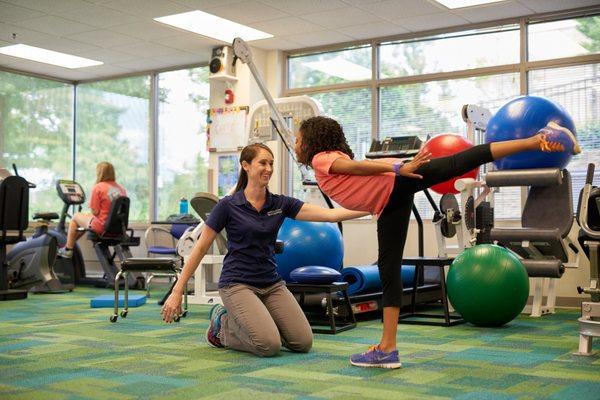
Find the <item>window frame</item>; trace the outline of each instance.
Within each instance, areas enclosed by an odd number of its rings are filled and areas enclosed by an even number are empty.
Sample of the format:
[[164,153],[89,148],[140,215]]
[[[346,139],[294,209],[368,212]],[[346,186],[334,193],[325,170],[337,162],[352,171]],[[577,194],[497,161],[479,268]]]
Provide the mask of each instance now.
[[[600,6],[592,6],[559,12],[546,13],[514,18],[510,18],[474,24],[468,24],[450,28],[436,29],[415,33],[409,33],[366,40],[347,42],[329,46],[311,47],[283,52],[284,63],[282,63],[282,97],[305,95],[311,95],[316,93],[365,88],[371,88],[371,140],[378,139],[380,124],[380,87],[393,86],[492,75],[507,73],[519,73],[519,95],[528,95],[528,73],[535,70],[600,63],[600,53],[566,57],[535,61],[528,61],[528,25],[537,23],[550,22],[596,16],[600,16]],[[482,30],[482,34],[494,28],[500,28],[507,25],[518,25],[519,35],[519,62],[515,63],[446,72],[431,73],[419,75],[384,78],[379,77],[380,44],[396,41],[414,41],[430,39],[435,36],[455,33],[472,30]],[[289,88],[289,58],[331,51],[338,51],[359,46],[371,46],[371,80],[319,86]]]

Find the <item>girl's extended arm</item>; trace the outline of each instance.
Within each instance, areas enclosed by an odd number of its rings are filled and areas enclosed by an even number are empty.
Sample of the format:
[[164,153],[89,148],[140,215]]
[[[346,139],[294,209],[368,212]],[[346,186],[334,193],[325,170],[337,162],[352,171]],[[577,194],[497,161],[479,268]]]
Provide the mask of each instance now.
[[217,234],[213,229],[206,225],[204,225],[199,239],[194,246],[191,253],[187,259],[183,268],[182,275],[173,288],[171,294],[165,303],[161,313],[165,322],[171,322],[176,315],[180,314],[181,300],[184,287],[197,268],[200,262],[205,255],[215,239]]
[[363,217],[371,214],[369,212],[348,210],[344,208],[338,208],[330,209],[311,204],[305,203],[296,216],[296,220],[324,222],[338,222]]
[[[363,176],[370,175],[375,175],[388,172],[394,172],[393,164],[386,163],[367,160],[360,161],[338,158],[332,164],[329,171],[331,174],[352,175],[359,175]],[[413,178],[422,178],[422,176],[414,173],[420,166],[429,162],[431,157],[431,153],[419,152],[412,160],[403,164],[399,171],[400,175]]]

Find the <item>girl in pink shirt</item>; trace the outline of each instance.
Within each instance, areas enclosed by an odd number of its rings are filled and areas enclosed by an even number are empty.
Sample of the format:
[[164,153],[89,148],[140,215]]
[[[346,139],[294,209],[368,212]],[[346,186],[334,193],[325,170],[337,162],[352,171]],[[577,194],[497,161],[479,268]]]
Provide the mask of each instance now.
[[108,162],[100,162],[96,168],[96,184],[92,189],[90,201],[90,208],[93,213],[83,213],[79,212],[74,214],[70,222],[67,237],[67,242],[64,248],[59,249],[59,257],[71,258],[73,253],[72,250],[76,241],[85,233],[77,230],[79,227],[88,228],[98,234],[104,233],[104,225],[108,216],[113,199],[126,195],[126,190],[121,186],[115,182],[115,173],[113,165]]
[[481,165],[516,153],[528,151],[567,151],[577,154],[580,150],[574,135],[565,128],[546,127],[533,137],[478,145],[452,156],[430,159],[430,154],[421,152],[409,162],[403,163],[398,159],[367,160],[356,161],[340,126],[335,120],[324,117],[312,117],[303,122],[296,137],[295,150],[299,162],[314,169],[316,179],[323,192],[344,208],[367,211],[377,215],[378,255],[378,267],[383,289],[383,334],[379,344],[370,348],[366,353],[352,355],[350,361],[353,365],[369,367],[396,368],[400,367],[396,345],[397,326],[403,291],[400,268],[415,193],[468,172]]

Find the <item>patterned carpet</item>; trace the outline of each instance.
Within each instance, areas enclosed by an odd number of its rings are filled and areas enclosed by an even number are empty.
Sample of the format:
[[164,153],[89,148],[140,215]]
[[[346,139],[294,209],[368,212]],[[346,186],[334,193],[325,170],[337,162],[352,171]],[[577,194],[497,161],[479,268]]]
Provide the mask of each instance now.
[[[582,357],[571,355],[578,345],[577,320],[578,312],[561,310],[557,314],[537,319],[522,316],[504,328],[488,329],[465,325],[447,328],[406,325],[399,326],[399,347],[403,368],[398,370],[365,369],[349,366],[349,354],[366,350],[367,346],[377,342],[380,332],[379,320],[361,322],[357,328],[337,335],[316,335],[314,349],[308,354],[283,353],[275,358],[263,359],[239,352],[210,348],[204,342],[203,334],[207,326],[208,306],[191,306],[190,315],[178,324],[168,325],[161,323],[155,297],[141,307],[131,309],[127,319],[113,324],[108,321],[111,309],[90,309],[89,299],[109,291],[98,289],[78,289],[74,292],[61,295],[30,295],[28,300],[0,302],[0,399],[237,399],[558,399],[600,399],[600,356]],[[593,346],[600,351],[599,339]]]

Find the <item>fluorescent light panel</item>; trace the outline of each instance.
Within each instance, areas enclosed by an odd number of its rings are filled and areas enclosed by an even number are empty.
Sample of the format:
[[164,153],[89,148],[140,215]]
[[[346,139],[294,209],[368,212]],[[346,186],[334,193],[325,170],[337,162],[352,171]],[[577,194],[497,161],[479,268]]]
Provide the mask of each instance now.
[[273,37],[273,35],[211,14],[197,10],[195,11],[155,18],[156,21],[218,40],[231,43],[235,37],[240,37],[246,41],[258,40]]
[[104,63],[102,62],[63,53],[27,45],[23,44],[18,44],[0,48],[0,54],[4,54],[10,56],[22,58],[34,61],[58,66],[73,69],[101,65]]
[[450,9],[469,7],[479,5],[492,3],[499,2],[505,0],[434,0],[441,4]]

